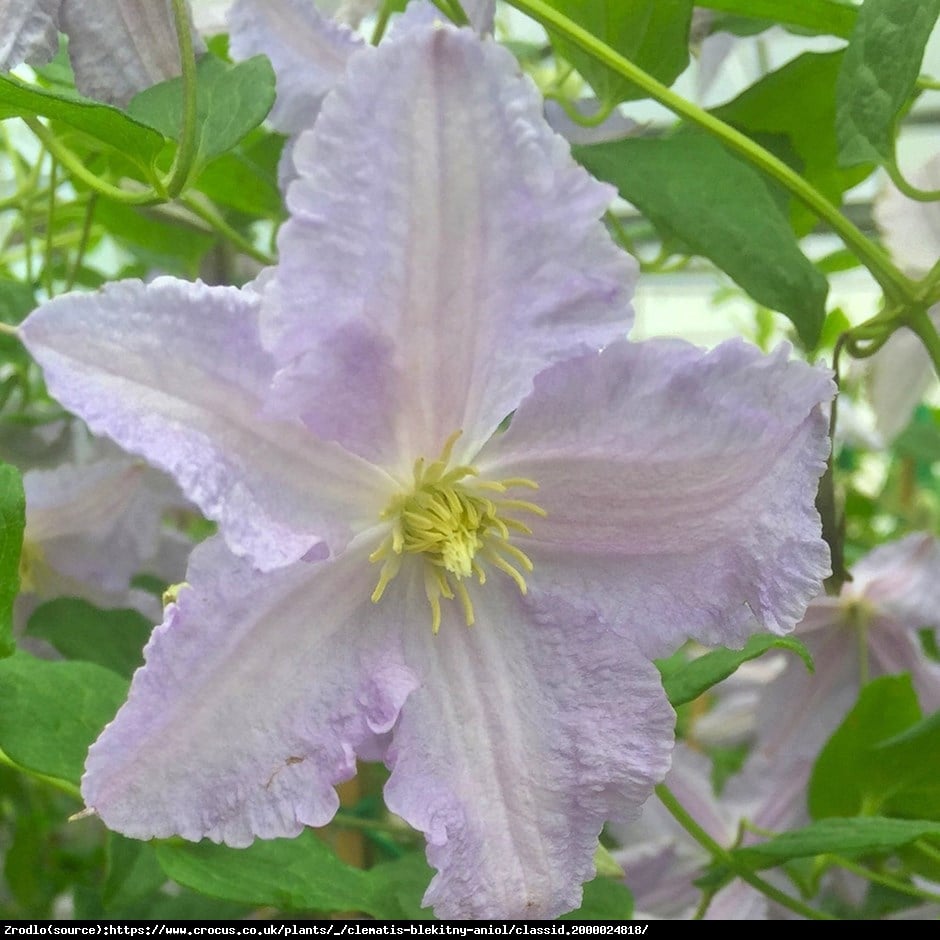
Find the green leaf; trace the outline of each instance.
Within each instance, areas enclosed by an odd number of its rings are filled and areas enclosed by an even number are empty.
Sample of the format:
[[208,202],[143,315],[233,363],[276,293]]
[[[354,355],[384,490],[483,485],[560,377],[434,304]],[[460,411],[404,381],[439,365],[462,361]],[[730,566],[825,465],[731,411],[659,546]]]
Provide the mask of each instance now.
[[[835,205],[841,204],[843,193],[866,177],[873,168],[869,164],[853,170],[842,169],[838,161],[838,144],[834,127],[836,118],[835,89],[844,53],[840,51],[826,54],[806,53],[766,76],[729,103],[715,110],[715,116],[753,137],[764,135],[781,135],[789,145],[781,151],[775,147],[772,140],[762,142],[788,163],[788,152],[797,157],[795,169]],[[817,216],[800,201],[792,197],[790,214],[795,229],[800,235],[810,233],[817,223]]]
[[100,200],[96,207],[95,220],[106,228],[110,235],[121,242],[147,266],[185,277],[196,277],[203,257],[214,243],[214,236],[198,228],[163,214],[158,210],[127,206],[108,200]]
[[680,241],[691,252],[708,258],[733,278],[757,302],[785,314],[792,321],[805,345],[814,347],[824,320],[828,282],[802,253],[790,225],[760,175],[706,134],[686,130],[666,139],[629,139],[574,149],[575,155],[595,176],[615,184],[623,197],[638,207],[656,226],[663,238]]
[[898,454],[926,464],[940,462],[940,427],[930,419],[922,420],[918,414],[915,418],[895,440],[894,445]]
[[794,638],[762,634],[751,637],[742,650],[720,649],[714,650],[688,662],[678,662],[674,659],[657,662],[663,676],[663,684],[669,700],[674,707],[693,701],[706,691],[732,674],[744,663],[760,656],[769,650],[780,649],[788,650],[800,656],[809,671],[813,670],[812,658],[802,643]]
[[[257,56],[234,65],[227,64],[213,56],[205,55],[197,65],[197,125],[196,165],[201,166],[213,158],[230,150],[253,129],[261,124],[273,105],[275,90],[274,72],[266,56]],[[133,98],[127,109],[133,117],[171,139],[178,139],[182,121],[183,99],[181,78],[175,78],[144,90]]]
[[0,662],[0,750],[20,768],[32,773],[77,785],[81,775],[87,750],[107,722],[111,720],[126,696],[128,683],[110,671],[91,663],[40,660],[22,651]]
[[814,818],[879,814],[931,819],[940,817],[940,723],[932,719],[922,722],[920,709],[909,675],[880,677],[864,688],[856,704],[822,750],[813,769],[809,787],[809,809]]
[[722,12],[770,20],[789,26],[794,26],[814,33],[829,34],[843,38],[849,37],[856,21],[857,11],[855,5],[837,0],[697,0],[698,6]]
[[155,893],[166,881],[166,876],[157,859],[153,844],[130,839],[113,832],[108,834],[108,850],[106,876],[102,888],[102,904],[105,909],[113,910],[125,908]]
[[368,872],[369,877],[378,896],[388,899],[388,903],[397,905],[401,912],[398,916],[408,920],[432,920],[435,916],[430,908],[422,906],[423,897],[434,874],[434,870],[428,865],[423,851],[415,851],[407,854],[398,859],[378,865]]
[[150,168],[165,143],[163,135],[114,107],[74,96],[52,92],[29,85],[9,76],[0,76],[0,119],[25,116],[41,116],[56,120],[88,135],[120,152],[146,171]]
[[0,658],[8,657],[13,653],[15,645],[12,632],[14,603],[20,587],[19,570],[25,524],[25,497],[19,472],[12,466],[0,464]]
[[622,882],[603,877],[598,877],[584,885],[582,903],[578,909],[560,917],[559,920],[592,920],[619,921],[630,919],[633,914],[633,897],[628,887]]
[[342,910],[356,910],[380,918],[401,917],[400,907],[377,892],[369,872],[354,868],[341,861],[328,846],[312,832],[307,831],[296,839],[281,839],[258,841],[246,849],[235,849],[206,842],[195,844],[157,844],[157,857],[165,873],[178,883],[215,898],[257,905],[272,906],[287,911],[332,912]]
[[754,869],[776,866],[788,860],[826,854],[836,854],[850,859],[865,855],[890,853],[926,836],[940,836],[940,822],[925,820],[910,820],[868,816],[852,818],[835,818],[820,820],[804,828],[784,833],[758,845],[734,850],[734,855]]
[[864,162],[887,163],[893,161],[895,123],[913,93],[928,39],[940,13],[940,0],[866,0],[859,9],[857,21],[846,50],[837,85],[837,115],[836,124],[842,165],[851,166]]
[[[547,0],[548,4],[665,84],[670,85],[686,67],[689,60],[688,44],[693,0]],[[574,66],[591,86],[601,102],[611,104],[638,97],[645,97],[646,93],[599,63],[594,57],[562,38],[552,34],[552,41],[557,52]]]
[[95,663],[129,679],[136,668],[143,664],[142,649],[150,635],[152,624],[138,611],[130,609],[102,610],[84,600],[76,598],[59,598],[38,606],[27,624],[27,634],[47,641],[67,659]]
[[0,279],[0,321],[10,325],[19,324],[36,305],[34,289],[29,285],[18,281],[6,279]]
[[275,182],[255,164],[243,155],[236,152],[230,152],[210,162],[193,185],[217,204],[245,213],[253,218],[278,218],[284,213],[282,198]]
[[931,748],[937,740],[940,729],[940,710],[926,717],[897,734],[880,742],[875,746],[877,750],[893,749],[898,745],[906,745],[915,744],[920,747]]

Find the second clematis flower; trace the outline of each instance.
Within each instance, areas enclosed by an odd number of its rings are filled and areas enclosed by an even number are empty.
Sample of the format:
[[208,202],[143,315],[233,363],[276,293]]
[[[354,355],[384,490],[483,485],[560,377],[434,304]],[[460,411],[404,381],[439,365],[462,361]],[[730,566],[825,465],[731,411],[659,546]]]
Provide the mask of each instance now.
[[604,820],[631,818],[668,769],[674,719],[652,660],[691,636],[710,643],[740,643],[756,624],[782,632],[798,621],[829,567],[813,499],[828,449],[822,404],[834,392],[829,373],[733,342],[708,353],[677,341],[627,343],[635,263],[613,245],[599,219],[614,194],[580,168],[542,118],[542,101],[508,52],[467,30],[422,24],[354,57],[311,130],[299,136],[278,265],[247,289],[213,288],[166,278],[53,299],[21,328],[55,395],[94,428],[170,472],[221,531],[193,553],[187,582],[151,639],[127,703],[90,751],[82,789],[86,803],[112,828],[138,838],[178,836],[242,845],[328,823],[339,805],[333,785],[354,775],[357,758],[387,763],[386,805],[427,836],[429,861],[438,871],[424,899],[441,917],[551,917],[577,906]]

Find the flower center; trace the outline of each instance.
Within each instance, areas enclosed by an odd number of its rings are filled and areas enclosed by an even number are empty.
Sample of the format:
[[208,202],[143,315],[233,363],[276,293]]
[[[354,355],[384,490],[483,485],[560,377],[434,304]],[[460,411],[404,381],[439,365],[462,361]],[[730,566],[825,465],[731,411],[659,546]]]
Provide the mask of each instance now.
[[383,562],[372,602],[378,603],[388,585],[398,574],[406,553],[421,555],[424,561],[424,585],[432,616],[432,631],[436,634],[441,626],[440,598],[460,600],[468,626],[474,623],[474,609],[465,581],[474,577],[481,586],[486,580],[485,562],[495,566],[514,580],[523,595],[527,590],[524,573],[534,570],[530,558],[509,540],[512,532],[530,536],[532,529],[509,513],[528,513],[545,517],[545,511],[535,503],[505,496],[511,488],[538,489],[538,483],[524,477],[495,481],[479,480],[475,467],[460,465],[449,468],[452,449],[461,432],[457,430],[446,442],[439,458],[428,465],[422,456],[414,463],[414,483],[410,490],[396,494],[380,517],[391,522],[390,531],[377,550],[370,555],[370,562]]

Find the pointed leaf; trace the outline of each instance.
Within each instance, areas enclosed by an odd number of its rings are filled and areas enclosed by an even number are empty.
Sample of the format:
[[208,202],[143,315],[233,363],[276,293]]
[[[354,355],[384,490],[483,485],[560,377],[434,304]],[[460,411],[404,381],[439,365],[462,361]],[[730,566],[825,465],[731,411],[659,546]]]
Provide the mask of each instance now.
[[22,770],[78,785],[88,748],[107,722],[113,717],[127,693],[127,682],[108,670],[92,663],[41,660],[22,651],[0,662],[0,750]]
[[242,850],[205,842],[195,844],[157,843],[157,857],[167,876],[183,885],[215,898],[275,907],[288,911],[323,911],[356,910],[380,918],[401,916],[400,908],[376,891],[369,873],[352,867],[341,861],[328,846],[309,830],[295,839],[279,839],[259,841]]
[[[549,4],[665,84],[670,85],[686,67],[689,60],[688,43],[693,0],[547,0]],[[553,44],[561,56],[574,65],[592,87],[601,102],[612,104],[632,98],[645,97],[645,93],[598,62],[595,58],[561,37],[552,35]]]
[[716,684],[731,675],[743,663],[758,657],[770,650],[783,649],[793,652],[800,656],[809,671],[813,670],[812,658],[803,644],[794,638],[768,635],[757,635],[750,638],[742,650],[717,649],[689,662],[672,657],[657,663],[663,676],[663,684],[671,704],[675,707],[692,701]]
[[[791,154],[796,157],[795,168],[836,206],[841,203],[843,193],[866,177],[873,168],[869,164],[853,170],[842,169],[838,161],[838,144],[835,131],[835,88],[843,57],[842,50],[831,53],[802,55],[761,79],[729,103],[715,110],[712,114],[754,137],[761,135],[782,135],[787,146],[778,150],[774,145],[773,138],[762,142],[784,160]],[[791,216],[795,229],[801,234],[808,234],[817,224],[817,217],[797,199],[791,199]]]
[[804,828],[784,833],[764,843],[735,850],[736,857],[755,869],[775,866],[791,859],[827,854],[836,854],[850,859],[865,855],[891,852],[925,836],[940,836],[940,822],[923,820],[896,819],[880,817],[859,817],[855,818],[833,818],[818,821]]
[[940,13],[940,0],[866,0],[859,9],[857,21],[847,48],[837,84],[837,132],[840,145],[840,158],[845,167],[867,162],[891,162],[894,152],[895,121],[913,93],[928,39]]
[[598,877],[584,885],[582,904],[577,910],[562,916],[560,920],[582,921],[587,920],[622,921],[631,918],[633,914],[633,896],[625,883],[604,877]]
[[575,155],[595,176],[615,184],[623,197],[634,204],[651,220],[663,236],[679,241],[691,252],[711,259],[759,303],[784,313],[792,321],[804,343],[811,348],[817,342],[824,319],[828,282],[802,253],[791,228],[778,203],[758,173],[733,156],[711,137],[695,132],[681,132],[670,138],[656,140],[630,139],[574,149]]
[[843,38],[848,38],[856,22],[857,8],[850,3],[842,0],[698,0],[697,5],[712,10],[754,18],[764,19],[822,34],[829,34]]
[[[200,60],[197,67],[197,165],[201,165],[232,148],[264,120],[274,103],[275,77],[269,61],[263,56],[258,56],[230,66],[210,54]],[[178,138],[182,122],[183,100],[181,78],[175,78],[146,89],[133,98],[127,109],[133,117],[172,139]]]
[[19,116],[41,116],[59,121],[94,138],[118,151],[144,169],[149,168],[165,143],[164,136],[114,107],[89,101],[73,95],[59,94],[29,85],[9,76],[0,76],[0,119]]
[[27,628],[28,635],[44,639],[67,659],[95,663],[129,679],[135,669],[143,663],[142,649],[150,634],[152,626],[142,614],[133,609],[102,610],[84,600],[76,598],[59,598],[39,606],[31,616]]
[[856,704],[822,750],[813,769],[809,789],[809,809],[814,818],[877,814],[940,819],[940,725],[934,720],[921,721],[921,712],[909,675],[881,677],[863,689]]

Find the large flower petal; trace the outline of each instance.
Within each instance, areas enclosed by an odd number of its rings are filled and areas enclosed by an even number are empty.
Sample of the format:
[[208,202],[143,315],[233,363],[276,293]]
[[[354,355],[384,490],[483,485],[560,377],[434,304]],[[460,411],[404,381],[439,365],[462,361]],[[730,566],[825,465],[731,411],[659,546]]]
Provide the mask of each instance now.
[[827,423],[818,406],[834,393],[828,372],[786,360],[786,348],[769,358],[742,342],[727,343],[708,353],[677,340],[614,344],[603,353],[570,360],[542,373],[531,396],[520,406],[507,433],[493,441],[475,462],[487,478],[527,477],[540,483],[535,499],[549,514],[533,523],[534,537],[519,543],[537,565],[529,586],[540,594],[592,598],[619,629],[631,632],[647,655],[663,655],[690,635],[712,645],[740,642],[760,624],[778,632],[795,625],[828,572],[828,554],[813,501],[828,451]]
[[448,605],[437,637],[427,627],[406,633],[406,660],[419,673],[420,685],[405,702],[387,759],[393,771],[385,792],[388,806],[427,835],[429,860],[439,871],[424,898],[441,918],[551,918],[580,904],[580,883],[591,877],[598,834],[605,819],[630,819],[668,769],[674,719],[655,669],[629,642],[615,636],[595,617],[560,601],[550,609],[529,604],[510,583],[494,578],[473,594],[477,622],[468,629],[452,604]]
[[379,470],[332,444],[322,444],[301,426],[262,420],[259,416],[272,365],[257,341],[256,294],[231,288],[214,288],[163,278],[145,286],[138,282],[118,282],[95,294],[70,294],[55,299],[33,313],[21,327],[25,343],[44,368],[50,391],[68,408],[80,413],[95,432],[105,435],[174,475],[188,496],[211,518],[219,521],[230,547],[238,554],[247,554],[261,567],[273,567],[300,559],[318,539],[326,539],[337,552],[359,523],[375,520],[387,501],[390,482]]
[[[292,217],[280,231],[281,260],[273,290],[267,291],[261,331],[283,369],[279,378],[281,403],[319,432],[370,458],[407,468],[418,454],[434,455],[457,428],[466,430],[455,457],[474,452],[529,390],[535,373],[576,348],[597,347],[628,328],[631,313],[627,298],[636,266],[615,248],[598,220],[613,194],[573,162],[566,143],[546,126],[537,93],[508,52],[465,31],[442,25],[413,29],[369,55],[352,56],[344,82],[327,99],[313,131],[301,135],[293,155],[299,175],[287,193]],[[370,361],[369,381],[363,384],[362,356]]]
[[362,40],[349,30],[323,16],[309,0],[236,0],[229,14],[231,53],[237,59],[265,53],[270,59],[277,75],[277,99],[270,115],[273,126],[285,133],[293,134],[313,126],[324,96],[342,79],[350,55],[364,47]]
[[8,70],[24,62],[37,65],[49,60],[58,47],[58,19],[61,0],[33,0],[25,3],[21,0],[0,0],[0,21],[3,25],[0,34],[0,70]]
[[360,543],[335,560],[298,564],[263,575],[232,556],[217,538],[195,549],[188,580],[145,650],[146,665],[136,673],[127,703],[90,750],[82,785],[83,797],[110,828],[141,839],[179,835],[195,841],[203,837],[237,846],[248,845],[254,837],[296,836],[304,826],[328,823],[339,804],[332,785],[354,775],[356,752],[374,750],[376,740],[390,730],[415,679],[403,666],[395,635],[382,624],[396,621],[395,599],[379,608],[369,601],[376,574],[367,559],[369,546]]
[[[174,19],[170,0],[62,0],[61,19],[63,31],[69,35],[69,52],[78,88],[85,94],[97,99],[123,105],[138,91],[180,74],[180,59]],[[193,37],[198,51],[202,48],[198,37]]]

